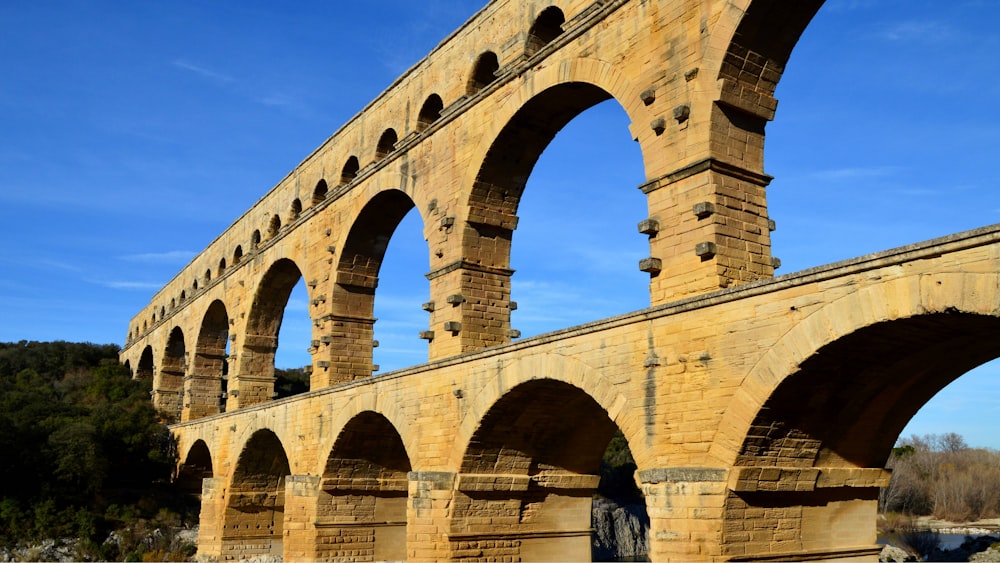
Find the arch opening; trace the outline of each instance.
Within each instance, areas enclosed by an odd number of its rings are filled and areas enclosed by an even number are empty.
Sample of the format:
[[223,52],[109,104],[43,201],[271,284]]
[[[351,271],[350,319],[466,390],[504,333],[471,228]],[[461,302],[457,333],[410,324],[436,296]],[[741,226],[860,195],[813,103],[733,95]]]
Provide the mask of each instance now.
[[[462,462],[460,481],[467,482],[455,492],[451,541],[483,550],[485,557],[510,556],[523,561],[600,560],[608,556],[606,537],[597,537],[609,518],[602,510],[618,505],[619,499],[605,497],[615,489],[606,482],[602,491],[602,468],[618,428],[599,404],[579,388],[555,380],[539,379],[516,386],[489,409],[470,441]],[[635,532],[646,540],[639,543],[647,550],[649,519],[642,497],[631,499],[629,506],[639,527]],[[618,437],[616,451],[628,444]],[[631,553],[631,557],[641,557],[646,553]]]
[[213,468],[210,450],[204,440],[199,439],[193,444],[183,462],[180,466],[174,483],[181,492],[200,499],[202,488],[203,479],[213,477]]
[[471,96],[477,93],[491,83],[497,78],[496,74],[499,69],[499,63],[497,55],[491,51],[486,51],[480,55],[477,59],[467,84],[466,93]]
[[[547,89],[527,102],[502,129],[482,164],[470,196],[470,221],[464,233],[472,247],[494,249],[494,254],[479,253],[484,265],[514,271],[508,290],[517,310],[511,314],[511,325],[524,337],[649,306],[649,277],[638,269],[638,261],[649,254],[649,241],[636,231],[635,225],[649,214],[644,194],[634,188],[646,180],[641,151],[628,132],[629,117],[604,89],[586,83],[567,83]],[[619,138],[608,138],[607,131],[620,129]],[[568,178],[588,177],[586,185]],[[573,271],[572,279],[564,274]]]
[[288,458],[280,441],[271,430],[259,430],[251,436],[239,457],[228,492],[223,525],[222,553],[232,553],[235,559],[250,559],[258,557],[283,555],[285,481],[290,472]]
[[326,197],[328,193],[328,186],[325,180],[321,179],[314,188],[312,200],[313,206],[323,201]]
[[[400,435],[384,416],[367,410],[356,416],[345,426],[330,453],[323,474],[317,508],[317,560],[393,561],[406,559],[406,532],[408,477],[411,465]],[[341,538],[341,542],[324,541],[324,538]]]
[[[389,190],[377,194],[360,212],[347,237],[336,268],[336,282],[332,298],[333,314],[342,320],[347,337],[343,338],[343,346],[352,351],[352,357],[344,361],[338,360],[336,351],[331,351],[331,365],[323,384],[327,385],[346,380],[368,377],[373,373],[373,345],[375,341],[375,296],[381,270],[390,241],[405,217],[415,207],[413,202],[403,191]],[[408,246],[426,257],[429,253],[426,243]]]
[[340,181],[341,184],[348,184],[356,178],[360,168],[359,159],[355,156],[351,155],[346,161],[342,169]]
[[735,462],[746,476],[758,467],[779,467],[790,475],[819,474],[812,477],[815,487],[797,493],[795,502],[755,485],[742,485],[727,495],[726,520],[739,520],[747,508],[774,508],[776,517],[791,518],[804,530],[799,545],[791,546],[793,550],[831,549],[846,545],[874,545],[879,488],[889,485],[889,475],[883,471],[895,443],[911,418],[943,388],[970,370],[1000,356],[1000,341],[995,338],[1000,322],[996,317],[954,311],[924,314],[867,326],[829,343],[805,360],[773,390],[751,423]]
[[393,151],[398,140],[398,136],[395,130],[391,128],[387,128],[381,135],[377,144],[375,157],[377,161],[385,157]]
[[436,94],[431,94],[425,101],[418,115],[417,126],[417,131],[423,131],[440,117],[444,107],[443,102],[440,96]]
[[555,6],[551,6],[544,9],[535,20],[529,31],[525,51],[527,56],[531,56],[556,39],[563,31],[562,27],[565,22],[565,17],[561,9]]
[[184,393],[184,407],[182,411],[182,420],[192,420],[223,412],[226,397],[228,373],[229,316],[225,306],[220,300],[214,300],[206,311],[198,334],[191,373],[185,378]]
[[[302,331],[308,331],[304,339],[308,342],[312,329],[310,322],[297,322],[293,331],[283,330],[283,323],[288,309],[305,311],[308,318],[308,304],[298,300],[292,301],[291,297],[297,285],[304,286],[299,268],[291,259],[281,259],[272,264],[258,285],[249,315],[243,348],[239,356],[238,389],[230,385],[229,399],[241,407],[268,401],[275,397],[276,355],[279,349],[279,335],[297,334],[293,341],[300,341]],[[304,344],[302,350],[308,349]]]
[[169,421],[175,421],[180,418],[181,413],[183,386],[188,364],[184,335],[180,327],[175,327],[171,332],[164,352],[162,364],[157,378],[154,378],[153,387],[153,399],[154,407]]
[[136,368],[134,378],[140,380],[153,379],[155,370],[154,365],[153,351],[152,346],[147,345],[143,350]]

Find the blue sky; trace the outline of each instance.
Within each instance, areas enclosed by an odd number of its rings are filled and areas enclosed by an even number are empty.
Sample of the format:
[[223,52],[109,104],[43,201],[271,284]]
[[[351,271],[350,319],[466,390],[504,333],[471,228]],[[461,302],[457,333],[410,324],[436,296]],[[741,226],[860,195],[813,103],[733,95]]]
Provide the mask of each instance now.
[[[0,211],[0,341],[63,340],[123,343],[129,321],[173,275],[342,124],[485,3],[461,0],[373,2],[298,2],[0,2]],[[770,214],[779,223],[772,245],[785,273],[1000,221],[1000,183],[994,178],[1000,139],[1000,3],[993,0],[829,0],[797,46],[777,93],[780,102],[776,119],[767,128],[766,170],[776,178],[769,190]],[[648,304],[647,279],[635,266],[649,248],[634,226],[645,214],[641,160],[623,112],[612,101],[582,114],[557,137],[531,176],[514,238],[513,325],[527,336],[641,308]],[[376,361],[386,370],[424,361],[427,347],[415,335],[426,326],[426,251],[415,214],[410,214],[391,240],[376,302]],[[959,431],[972,444],[1000,448],[1000,365],[987,364],[951,385],[923,409],[903,434]],[[294,293],[282,327],[279,362],[288,367],[307,363],[308,324],[304,294]]]

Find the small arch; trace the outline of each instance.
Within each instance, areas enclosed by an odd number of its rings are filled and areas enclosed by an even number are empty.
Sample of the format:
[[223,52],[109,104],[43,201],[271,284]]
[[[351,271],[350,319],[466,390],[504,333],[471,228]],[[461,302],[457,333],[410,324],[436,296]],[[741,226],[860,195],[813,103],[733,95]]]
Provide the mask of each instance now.
[[144,321],[143,324],[142,330],[145,331],[146,331],[148,326],[146,321]]
[[499,62],[496,54],[491,51],[486,51],[479,56],[474,66],[473,71],[467,83],[467,95],[474,95],[496,79],[496,73],[499,69]]
[[199,289],[199,283],[197,278],[193,280],[192,287],[193,290],[196,291]]
[[143,350],[138,363],[133,379],[142,380],[152,379],[154,375],[154,368],[153,351],[151,346],[147,345]]
[[241,245],[239,245],[234,249],[233,262],[234,265],[239,264],[242,259],[243,255],[243,250]]
[[162,307],[161,305],[160,312],[160,317],[162,320],[165,316],[165,307]]
[[179,297],[182,302],[187,299],[186,295],[186,291],[182,290]]
[[391,128],[387,128],[382,134],[378,142],[376,150],[376,159],[382,159],[395,149],[395,145],[398,141],[398,136],[395,130]]
[[357,157],[352,155],[346,161],[341,174],[341,184],[347,184],[357,177],[360,167],[359,161]]
[[328,193],[328,186],[325,180],[321,179],[317,184],[313,192],[312,202],[314,206],[315,205],[323,201],[326,197]]
[[212,278],[212,274],[211,269],[207,269],[205,272],[204,276],[204,280],[206,287]]
[[176,298],[172,298],[170,302],[171,307],[171,311],[172,310],[176,308]]
[[204,441],[200,439],[193,444],[183,462],[180,466],[175,481],[179,489],[183,492],[200,497],[204,478],[213,478],[213,468],[210,450]]
[[525,53],[530,56],[539,51],[546,45],[550,43],[562,34],[563,30],[562,26],[565,22],[565,17],[562,11],[556,6],[550,6],[542,11],[538,16],[530,28],[526,44]]
[[441,117],[441,113],[444,107],[443,102],[440,96],[436,94],[431,94],[426,100],[423,105],[418,116],[417,131],[422,131]]
[[269,239],[273,238],[277,236],[281,228],[281,220],[278,214],[274,214],[269,222],[268,231],[268,237]]
[[289,223],[293,222],[299,218],[302,210],[302,205],[301,200],[297,198],[292,201],[289,218]]
[[259,245],[261,241],[262,237],[260,230],[258,229],[253,232],[251,239],[251,248],[256,249]]
[[221,258],[219,264],[218,269],[217,276],[221,276],[224,272],[227,266],[227,263],[225,258]]

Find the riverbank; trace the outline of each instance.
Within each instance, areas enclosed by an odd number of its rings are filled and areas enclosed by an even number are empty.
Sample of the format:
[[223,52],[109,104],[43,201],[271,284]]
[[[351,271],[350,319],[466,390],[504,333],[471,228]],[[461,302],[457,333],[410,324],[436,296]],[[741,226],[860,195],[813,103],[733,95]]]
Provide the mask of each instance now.
[[880,561],[957,561],[1000,562],[1000,519],[987,519],[960,523],[926,517],[918,517],[908,522],[906,526],[893,530],[880,532],[879,542],[886,545],[880,556]]

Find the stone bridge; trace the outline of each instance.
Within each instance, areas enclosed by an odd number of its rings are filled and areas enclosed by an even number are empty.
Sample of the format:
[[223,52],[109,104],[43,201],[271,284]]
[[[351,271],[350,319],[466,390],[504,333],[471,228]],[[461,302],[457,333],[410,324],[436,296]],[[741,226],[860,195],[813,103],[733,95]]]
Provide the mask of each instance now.
[[[777,108],[773,94],[788,55],[822,0],[494,0],[330,138],[196,257],[131,321],[121,358],[137,376],[153,378],[153,401],[175,424],[183,478],[201,483],[200,557],[231,560],[272,552],[291,560],[582,560],[591,558],[591,506],[602,456],[615,433],[621,431],[634,457],[648,520],[651,560],[874,559],[877,495],[889,476],[882,468],[901,429],[930,396],[968,370],[999,355],[1000,227],[992,227],[774,279],[763,165],[764,128]],[[610,98],[624,107],[643,155],[649,216],[637,226],[649,239],[649,256],[637,266],[650,274],[650,309],[512,343],[509,256],[520,197],[535,161],[557,132],[580,112]],[[428,363],[372,378],[373,308],[385,248],[401,218],[415,208],[422,220],[428,255]],[[307,281],[313,330],[310,393],[276,401],[274,397],[274,355],[287,298],[301,278]]]

